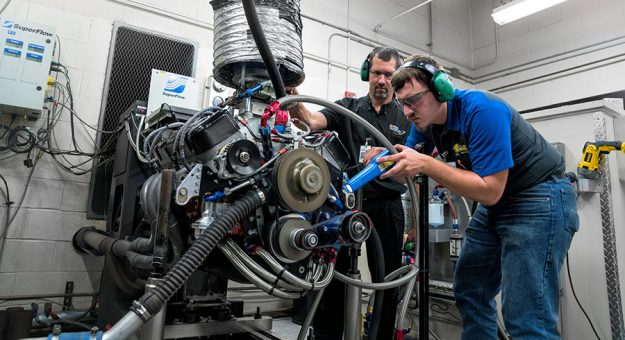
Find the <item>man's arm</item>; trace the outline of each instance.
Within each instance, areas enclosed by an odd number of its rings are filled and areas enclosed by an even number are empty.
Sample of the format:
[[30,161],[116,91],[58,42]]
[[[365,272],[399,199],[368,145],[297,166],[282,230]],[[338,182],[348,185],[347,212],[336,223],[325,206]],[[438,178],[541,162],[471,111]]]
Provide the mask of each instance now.
[[455,193],[486,205],[494,205],[500,200],[503,194],[507,180],[508,174],[508,169],[483,177],[471,171],[455,168],[448,165],[427,155],[418,152],[410,148],[400,145],[395,146],[401,153],[379,158],[377,162],[393,161],[397,164],[381,176],[381,178],[394,177],[398,178],[411,177],[421,173],[425,174]]
[[[296,103],[298,104],[288,109],[291,117],[299,119],[305,123],[313,130],[325,129],[327,126],[327,120],[324,114],[318,111],[312,112],[302,103]],[[286,89],[288,95],[299,95],[299,93],[295,87],[290,87]]]

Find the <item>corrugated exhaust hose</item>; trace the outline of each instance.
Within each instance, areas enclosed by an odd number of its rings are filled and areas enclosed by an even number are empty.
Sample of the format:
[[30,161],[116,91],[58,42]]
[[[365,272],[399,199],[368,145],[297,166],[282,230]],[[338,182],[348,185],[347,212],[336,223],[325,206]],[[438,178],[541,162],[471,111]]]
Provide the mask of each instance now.
[[[138,303],[144,308],[147,313],[148,318],[158,312],[208,256],[215,247],[218,242],[223,239],[234,225],[243,218],[248,215],[263,204],[265,200],[265,194],[260,191],[251,191],[233,203],[224,214],[218,216],[214,221],[165,276],[163,283],[153,290],[145,294],[140,298]],[[137,311],[136,305],[134,311],[140,316],[145,319],[145,315]]]

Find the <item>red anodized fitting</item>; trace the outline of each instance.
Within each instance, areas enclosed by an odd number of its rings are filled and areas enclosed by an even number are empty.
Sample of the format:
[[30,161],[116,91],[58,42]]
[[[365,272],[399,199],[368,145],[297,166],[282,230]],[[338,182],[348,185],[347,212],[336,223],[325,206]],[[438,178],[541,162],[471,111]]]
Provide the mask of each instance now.
[[278,101],[274,101],[267,106],[262,115],[261,120],[260,126],[264,128],[268,127],[268,122],[269,118],[277,112],[280,108],[280,104]]

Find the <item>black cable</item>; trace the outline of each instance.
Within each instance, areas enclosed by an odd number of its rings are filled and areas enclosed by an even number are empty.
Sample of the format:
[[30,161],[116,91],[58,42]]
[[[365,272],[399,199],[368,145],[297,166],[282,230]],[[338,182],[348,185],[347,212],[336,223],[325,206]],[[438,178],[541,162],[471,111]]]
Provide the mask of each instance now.
[[79,327],[90,331],[93,330],[93,327],[81,322],[72,320],[68,320],[58,319],[59,320],[54,320],[50,321],[50,326],[52,326],[56,324],[65,324],[79,326]]
[[277,99],[281,98],[286,96],[286,90],[274,58],[266,39],[255,8],[254,0],[243,0],[243,7],[249,27],[262,59],[269,74]]
[[455,320],[461,322],[461,318],[454,314],[450,311],[450,305],[443,302],[435,302],[431,301],[430,305],[430,309],[434,312],[438,313],[439,314],[444,314],[448,315],[454,319]]
[[[86,128],[87,126],[93,129],[94,128],[85,123],[74,111],[74,105],[73,94],[71,88],[71,81],[69,75],[69,71],[67,67],[60,63],[60,39],[59,42],[59,61],[53,63],[50,70],[56,72],[57,77],[55,81],[55,87],[58,86],[60,90],[64,90],[62,88],[63,85],[67,90],[67,96],[69,100],[69,108],[64,103],[60,105],[66,108],[70,111],[70,123],[71,139],[73,144],[74,150],[82,151],[79,146],[76,140],[75,126],[74,117],[81,121],[82,125]],[[64,74],[66,81],[65,85],[58,84],[58,74]],[[87,133],[90,139],[92,137]],[[92,138],[92,141],[95,145],[95,142]]]
[[0,236],[0,255],[2,254],[3,246],[10,227],[12,223],[15,219],[18,214],[21,207],[25,199],[27,191],[30,185],[36,166],[42,155],[40,150],[35,156],[32,164],[31,169],[26,181],[22,195],[18,204],[13,214],[10,218],[6,224],[5,228]]
[[[61,48],[61,43],[60,39],[58,35],[54,35],[58,43],[57,63],[60,64]],[[59,88],[57,88],[58,78],[59,73],[57,72],[55,75],[54,89],[53,96],[54,98]],[[50,117],[50,112],[47,117],[47,126],[49,131],[51,131],[51,125],[50,127],[51,122]],[[54,65],[54,61],[53,60],[52,65]],[[54,112],[52,112],[52,115],[54,115]]]
[[[11,128],[17,117],[17,115],[13,113],[11,121],[8,125],[0,123],[0,127],[3,131],[4,130],[0,136],[0,139],[5,139],[5,137],[7,137],[11,130]],[[10,149],[7,142],[3,145],[0,145],[0,152],[3,152],[11,150]]]
[[[60,102],[58,98],[62,96],[62,103],[65,104],[70,99],[66,96],[64,88],[59,85],[57,81],[54,87],[54,94],[53,98],[57,98],[52,101],[53,106],[51,113],[48,117],[48,131],[53,136],[47,140],[48,148],[52,148],[52,137],[57,144],[58,147],[58,142],[56,142],[56,136],[53,132],[56,125],[60,120],[60,116],[62,112],[62,107],[58,105]],[[67,171],[55,154],[51,154],[55,162],[65,170]],[[63,155],[59,156],[66,162],[70,164],[72,163]],[[58,80],[58,72],[57,74],[57,78]]]
[[34,162],[26,182],[22,195],[18,204],[13,214],[9,220],[4,230],[0,236],[0,254],[2,254],[2,250],[4,245],[4,241],[7,234],[12,223],[15,219],[25,199],[27,191],[32,179],[34,172],[36,164],[37,164],[41,154],[38,154],[35,158]]
[[[4,131],[0,137],[0,139],[4,139],[4,138],[11,130],[10,126],[4,124],[0,124],[0,129],[3,129]],[[6,151],[10,149],[9,148],[8,144],[4,144],[6,145],[0,145],[0,152]]]
[[6,194],[5,196],[6,200],[6,204],[9,205],[13,203],[12,201],[11,203],[9,189],[8,184],[4,176],[0,174],[0,178],[3,182],[6,190]]
[[[107,155],[99,149],[91,153],[83,152],[78,145],[74,145],[74,150],[62,150],[58,148],[58,142],[56,138],[55,129],[60,120],[60,116],[63,108],[68,109],[72,115],[77,117],[85,129],[88,125],[71,109],[71,104],[67,104],[70,100],[69,96],[66,94],[66,90],[62,85],[57,83],[54,88],[53,100],[47,102],[53,105],[48,109],[47,128],[40,128],[36,135],[37,141],[34,147],[45,153],[49,154],[57,164],[62,169],[75,175],[82,175],[94,170],[97,166],[89,169],[83,168],[80,166],[99,158],[104,158],[106,163],[110,162],[110,159],[106,159]],[[80,157],[88,157],[87,159],[76,163],[65,156]],[[112,145],[115,139],[109,139],[105,146]],[[124,127],[120,126],[116,131],[109,131],[113,133],[118,133]],[[55,62],[56,67],[67,68]],[[54,141],[56,145],[51,144]],[[62,74],[66,75],[66,72]]]
[[[11,206],[12,203],[10,199],[10,194],[8,184],[5,178],[0,173],[0,179],[4,182],[5,188],[6,191],[4,192],[6,200],[6,209],[7,207],[5,224],[3,229],[3,234],[4,236],[5,232],[8,228],[10,216]],[[1,255],[1,247],[0,248],[0,257]],[[1,243],[0,243],[0,247],[3,244]]]
[[19,154],[12,153],[12,154],[6,157],[0,158],[0,161],[3,161],[14,157],[18,155]]
[[252,137],[253,139],[257,140],[261,140],[261,137],[256,134],[248,124],[247,122],[244,124],[242,119],[239,119],[239,122],[244,126],[245,126],[248,131]]
[[78,321],[86,315],[92,311],[89,310],[84,314],[75,320],[54,319],[54,317],[50,316],[50,320],[43,321],[39,319],[39,315],[38,310],[40,305],[36,303],[31,303],[31,309],[33,314],[33,318],[36,323],[41,326],[52,326],[56,324],[66,324],[78,326],[84,329],[91,330],[94,328],[84,323]]
[[[67,90],[70,102],[70,109],[73,113],[74,107],[73,96],[71,90],[70,80],[67,68],[59,62],[57,62],[58,66],[62,67],[64,69],[62,70],[51,66],[51,70],[56,72],[61,73],[65,76],[66,82],[65,87]],[[75,136],[75,131],[74,116],[70,113],[70,123],[71,139],[75,150],[78,144],[77,144]]]
[[0,14],[6,9],[11,2],[13,0],[7,0],[3,6],[4,7],[0,8]]
[[[371,228],[370,240],[369,244],[375,252],[375,256],[372,260],[372,264],[376,267],[371,272],[372,278],[372,282],[384,282],[385,272],[385,267],[383,250],[380,236],[375,228]],[[379,336],[379,328],[381,320],[384,316],[382,314],[382,309],[384,294],[388,294],[392,293],[391,291],[385,292],[384,290],[380,290],[375,293],[373,308],[373,316],[369,331],[369,335],[368,339],[374,340],[383,338]]]
[[601,340],[596,330],[594,325],[591,320],[589,316],[583,307],[581,303],[578,298],[574,289],[573,283],[571,275],[569,260],[568,253],[566,257],[566,262],[568,278],[572,293],[578,305],[585,316],[593,331],[598,340]]
[[69,110],[70,110],[71,116],[74,117],[74,116],[82,123],[87,127],[88,127],[93,130],[104,134],[113,134],[118,133],[123,129],[123,125],[121,125],[115,130],[102,130],[94,127],[86,123],[83,119],[79,117],[75,111],[70,107],[68,107],[64,104],[60,103],[61,106]]
[[75,319],[75,321],[78,321],[83,319],[88,315],[96,310],[97,305],[99,301],[99,295],[95,295],[97,296],[93,296],[91,305],[90,306],[84,313]]
[[18,127],[11,129],[7,138],[7,142],[9,149],[15,153],[28,153],[36,146],[37,138],[35,134],[31,132],[29,128],[22,126],[18,126]]

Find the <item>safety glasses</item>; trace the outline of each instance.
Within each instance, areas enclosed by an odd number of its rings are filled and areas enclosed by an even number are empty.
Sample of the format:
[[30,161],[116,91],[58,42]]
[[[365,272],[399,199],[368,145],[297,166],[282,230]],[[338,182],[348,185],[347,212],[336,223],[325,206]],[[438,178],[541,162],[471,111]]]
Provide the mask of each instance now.
[[404,99],[398,100],[400,104],[402,107],[406,106],[411,107],[419,103],[423,96],[429,91],[431,90],[427,89],[426,89],[411,96]]

